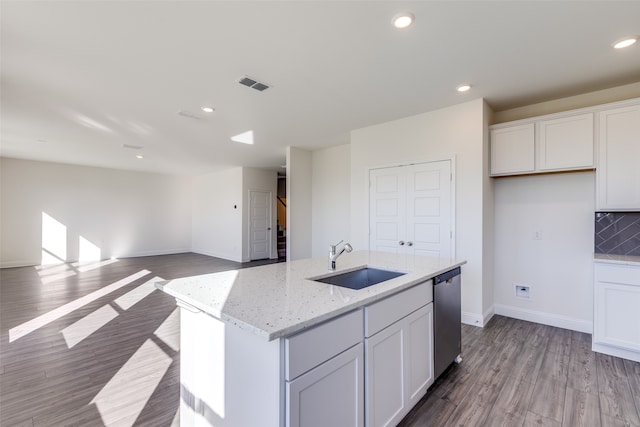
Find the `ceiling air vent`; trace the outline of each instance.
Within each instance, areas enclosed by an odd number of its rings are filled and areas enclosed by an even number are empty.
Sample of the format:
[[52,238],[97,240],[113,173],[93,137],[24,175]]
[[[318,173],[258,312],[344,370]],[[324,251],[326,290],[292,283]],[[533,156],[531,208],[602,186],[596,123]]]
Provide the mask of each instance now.
[[262,82],[260,82],[255,79],[249,77],[245,75],[238,80],[239,83],[248,87],[250,87],[261,92],[269,88],[270,86]]

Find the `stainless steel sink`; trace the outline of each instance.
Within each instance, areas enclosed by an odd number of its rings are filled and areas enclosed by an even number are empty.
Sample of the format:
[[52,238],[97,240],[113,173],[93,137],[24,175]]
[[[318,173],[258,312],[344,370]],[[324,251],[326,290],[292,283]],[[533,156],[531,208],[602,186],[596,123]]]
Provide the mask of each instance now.
[[312,279],[311,280],[357,290],[365,288],[406,274],[401,272],[391,271],[373,268],[365,267],[360,269],[348,272]]

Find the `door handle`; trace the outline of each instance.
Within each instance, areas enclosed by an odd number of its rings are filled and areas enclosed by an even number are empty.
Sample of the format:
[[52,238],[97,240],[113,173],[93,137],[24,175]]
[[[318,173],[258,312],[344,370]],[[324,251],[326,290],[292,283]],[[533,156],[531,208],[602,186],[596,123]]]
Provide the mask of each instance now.
[[413,246],[413,242],[409,241],[408,243],[407,241],[407,246]]
[[405,242],[401,240],[401,241],[398,242],[400,246],[402,246],[406,243]]

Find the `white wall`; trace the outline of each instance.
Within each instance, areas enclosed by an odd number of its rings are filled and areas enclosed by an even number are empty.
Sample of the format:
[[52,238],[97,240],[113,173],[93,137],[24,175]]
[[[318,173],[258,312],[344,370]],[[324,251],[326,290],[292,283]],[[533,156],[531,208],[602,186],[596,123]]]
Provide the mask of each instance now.
[[193,195],[192,214],[193,221],[192,230],[192,251],[198,253],[231,260],[238,262],[242,261],[243,237],[242,233],[243,191],[243,172],[241,167],[230,169],[193,178]]
[[80,236],[100,249],[101,259],[185,252],[191,249],[191,179],[184,177],[13,159],[0,158],[1,241],[0,267],[34,265],[41,264],[43,240],[43,212],[59,223],[55,228],[63,230],[60,247],[66,249],[65,261],[77,261],[80,255]]
[[[314,151],[312,157],[312,256],[326,256],[329,244],[335,244],[341,240],[350,241],[350,145],[342,145],[330,148]],[[366,249],[361,247],[356,249]]]
[[455,156],[456,186],[455,209],[455,234],[456,258],[469,261],[463,268],[462,302],[463,322],[482,325],[492,313],[491,298],[484,300],[483,292],[491,292],[492,282],[485,283],[485,270],[493,268],[492,253],[485,253],[483,236],[491,232],[490,224],[494,219],[487,216],[483,204],[491,197],[485,195],[485,186],[491,184],[486,177],[488,141],[486,135],[487,118],[485,112],[486,106],[482,99],[390,122],[351,131],[351,240],[355,247],[368,248],[368,172],[369,168],[435,160]]
[[[514,177],[495,179],[495,297],[496,313],[541,323],[590,333],[592,329],[593,297],[593,238],[595,178],[593,172]],[[530,300],[515,297],[514,283],[532,287]],[[542,231],[542,240],[534,240],[535,231]]]
[[271,247],[271,254],[270,258],[277,258],[277,198],[277,172],[275,171],[252,168],[243,168],[243,206],[246,206],[243,210],[242,226],[243,238],[243,251],[242,256],[243,262],[250,261],[250,236],[249,232],[250,226],[250,211],[249,191],[260,191],[271,192],[272,196]]
[[293,147],[287,147],[287,261],[311,257],[312,243],[312,171],[312,156],[310,151]]

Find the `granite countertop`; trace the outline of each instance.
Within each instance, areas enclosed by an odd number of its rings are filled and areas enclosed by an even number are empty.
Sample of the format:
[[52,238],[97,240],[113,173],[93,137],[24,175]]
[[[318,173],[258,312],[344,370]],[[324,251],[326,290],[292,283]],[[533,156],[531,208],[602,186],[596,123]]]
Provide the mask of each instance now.
[[[287,336],[339,315],[386,297],[466,263],[466,261],[443,262],[435,258],[364,251],[356,251],[342,254],[337,261],[338,269],[334,272],[327,271],[327,257],[315,258],[182,278],[157,283],[156,287],[177,299],[179,303],[185,304],[228,323],[252,332],[269,340]],[[401,276],[361,290],[353,290],[326,284],[308,279],[354,270],[365,266],[374,267],[407,273]]]
[[594,253],[594,262],[607,263],[621,264],[630,265],[635,265],[640,266],[640,256],[616,255],[608,254],[604,254]]

